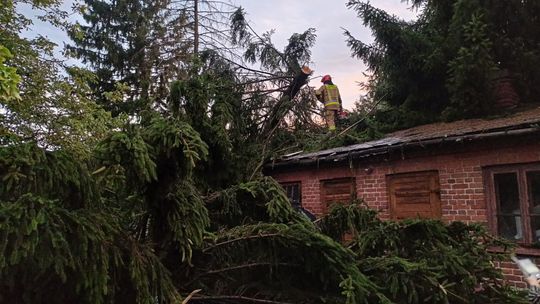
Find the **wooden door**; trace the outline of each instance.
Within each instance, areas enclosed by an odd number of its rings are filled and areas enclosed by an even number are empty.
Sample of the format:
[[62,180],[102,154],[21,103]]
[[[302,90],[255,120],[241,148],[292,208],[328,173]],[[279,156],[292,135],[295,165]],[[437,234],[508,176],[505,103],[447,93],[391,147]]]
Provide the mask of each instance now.
[[437,171],[428,171],[426,172],[419,172],[390,175],[387,176],[387,186],[389,198],[391,218],[395,219],[416,218],[433,218],[437,219],[441,218],[440,187],[438,173]]

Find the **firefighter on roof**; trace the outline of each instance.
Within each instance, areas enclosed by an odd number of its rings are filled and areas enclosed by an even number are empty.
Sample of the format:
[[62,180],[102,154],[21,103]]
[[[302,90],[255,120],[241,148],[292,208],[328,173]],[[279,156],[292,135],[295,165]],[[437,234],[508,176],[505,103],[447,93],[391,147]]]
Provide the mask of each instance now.
[[325,111],[325,118],[329,131],[336,131],[336,119],[338,118],[338,114],[342,112],[342,101],[340,95],[339,90],[337,86],[333,84],[332,80],[330,75],[324,75],[321,81],[324,84],[315,92],[318,100],[324,103]]

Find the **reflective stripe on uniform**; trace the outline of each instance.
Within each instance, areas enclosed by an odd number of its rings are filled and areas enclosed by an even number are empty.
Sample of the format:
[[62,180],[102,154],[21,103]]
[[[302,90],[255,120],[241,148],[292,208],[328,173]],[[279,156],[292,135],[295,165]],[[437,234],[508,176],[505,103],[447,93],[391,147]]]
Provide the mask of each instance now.
[[324,85],[325,90],[326,94],[325,99],[325,106],[328,106],[339,105],[339,91],[336,85]]
[[329,102],[324,104],[325,106],[326,107],[330,106],[339,105],[339,102]]

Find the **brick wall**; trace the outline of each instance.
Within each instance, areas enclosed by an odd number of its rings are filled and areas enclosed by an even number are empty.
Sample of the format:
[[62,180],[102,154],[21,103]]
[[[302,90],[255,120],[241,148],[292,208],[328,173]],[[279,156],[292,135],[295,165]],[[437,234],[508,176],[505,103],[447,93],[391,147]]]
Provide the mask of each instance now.
[[[355,176],[356,180],[356,186],[357,196],[362,199],[372,208],[380,211],[380,217],[386,219],[390,218],[388,203],[388,195],[386,185],[386,175],[391,174],[435,170],[439,173],[441,207],[443,221],[462,221],[468,223],[476,222],[488,224],[488,217],[483,176],[483,167],[499,165],[540,162],[540,142],[535,140],[502,143],[498,142],[462,145],[457,149],[447,149],[443,148],[409,152],[401,152],[397,155],[386,156],[386,159],[375,159],[328,165],[305,167],[286,171],[270,173],[280,182],[300,182],[302,189],[302,205],[316,215],[320,216],[325,211],[320,199],[320,184],[321,180]],[[521,286],[521,274],[512,262],[501,264],[501,268],[516,285]]]
[[500,268],[502,271],[506,279],[510,285],[520,288],[526,288],[527,284],[524,279],[522,273],[513,261],[505,261],[503,262],[495,262],[495,266]]
[[489,166],[535,162],[540,162],[540,142],[526,144],[495,148],[489,145],[478,147],[473,151],[464,151],[448,154],[437,154],[432,151],[431,155],[412,155],[403,159],[378,160],[371,162],[366,161],[355,163],[353,165],[338,163],[332,166],[328,166],[299,168],[283,172],[275,172],[270,174],[280,182],[300,182],[302,189],[302,203],[304,207],[317,215],[321,215],[324,211],[320,198],[320,184],[323,180],[347,177],[356,177],[357,196],[361,198],[372,208],[381,211],[381,218],[388,218],[388,195],[386,185],[386,176],[390,174],[435,170],[439,172],[440,195],[442,207],[443,219],[449,221],[457,220],[467,222],[487,222],[487,211],[482,168]]

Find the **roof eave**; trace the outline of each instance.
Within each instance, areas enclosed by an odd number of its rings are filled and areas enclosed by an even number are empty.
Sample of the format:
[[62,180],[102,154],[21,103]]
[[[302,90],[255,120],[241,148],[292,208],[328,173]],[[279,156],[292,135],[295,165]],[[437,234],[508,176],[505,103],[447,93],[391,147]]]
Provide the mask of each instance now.
[[473,141],[483,139],[511,136],[532,134],[540,131],[540,127],[531,127],[527,128],[519,129],[464,135],[450,136],[417,141],[406,142],[398,144],[371,148],[359,150],[352,150],[331,154],[326,156],[306,158],[296,158],[269,162],[265,165],[265,169],[272,170],[300,166],[307,166],[324,163],[349,161],[355,159],[367,158],[387,154],[398,149],[402,149],[417,146],[430,146],[435,144],[452,143],[463,141]]

